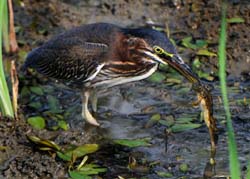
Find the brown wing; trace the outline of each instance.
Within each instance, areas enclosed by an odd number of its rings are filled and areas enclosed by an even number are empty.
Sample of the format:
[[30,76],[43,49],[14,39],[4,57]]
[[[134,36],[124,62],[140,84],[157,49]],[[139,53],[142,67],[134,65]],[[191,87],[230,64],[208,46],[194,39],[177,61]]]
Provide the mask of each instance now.
[[101,43],[95,43],[82,41],[76,37],[65,37],[61,39],[57,39],[46,44],[39,48],[33,50],[28,56],[25,63],[25,66],[35,68],[39,72],[49,77],[50,77],[67,82],[74,83],[82,83],[87,81],[93,78],[93,75],[96,75],[100,69],[101,65],[103,65],[102,59],[108,51],[108,45]]

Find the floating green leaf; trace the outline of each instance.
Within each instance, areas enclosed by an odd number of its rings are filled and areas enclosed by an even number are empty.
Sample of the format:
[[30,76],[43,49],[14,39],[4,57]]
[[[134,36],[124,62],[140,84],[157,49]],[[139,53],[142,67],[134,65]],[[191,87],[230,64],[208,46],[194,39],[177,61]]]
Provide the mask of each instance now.
[[57,120],[56,118],[57,124],[58,125],[52,126],[52,127],[53,130],[64,129],[62,130],[67,131],[69,128],[68,124],[63,120]]
[[45,119],[43,117],[39,116],[33,116],[35,117],[31,117],[27,119],[27,121],[30,125],[36,129],[44,129],[45,127]]
[[204,47],[208,45],[206,44],[208,44],[206,40],[196,40],[195,43],[192,43],[192,39],[193,40],[191,36],[190,36],[188,37],[187,37],[183,39],[182,40],[182,45],[185,47],[193,49],[203,48]]
[[151,144],[149,143],[151,139],[152,138],[144,138],[142,139],[120,139],[114,140],[114,143],[125,146],[130,147],[135,147],[146,146],[150,146]]
[[57,98],[51,95],[48,95],[47,97],[48,101],[48,105],[50,109],[51,112],[54,113],[60,113],[62,110],[60,108],[59,102]]
[[69,126],[68,125],[65,121],[61,120],[58,121],[58,126],[62,129],[66,131],[67,129],[68,131]]
[[155,72],[154,74],[150,76],[147,80],[151,82],[157,83],[161,83],[162,81],[166,79],[166,77],[163,73],[159,72]]
[[92,177],[87,175],[84,175],[77,171],[69,171],[69,174],[72,179],[92,179]]
[[78,157],[84,156],[84,155],[96,152],[99,148],[99,145],[97,144],[85,144],[83,145],[77,147],[77,148],[72,151],[67,152],[67,154],[73,154],[73,152],[75,156],[76,155]]
[[160,120],[159,123],[165,126],[169,126],[167,127],[171,126],[172,123],[166,120]]
[[202,63],[200,61],[198,57],[196,57],[192,64],[192,67],[193,69],[200,78],[204,78],[210,81],[211,81],[215,78],[212,76],[208,73],[204,72],[201,70],[200,69]]
[[177,94],[187,94],[190,90],[190,88],[188,87],[182,87],[176,90]]
[[74,156],[74,157],[78,158],[84,156],[84,155],[96,152],[99,148],[99,145],[97,144],[86,144],[79,146],[75,148],[69,150],[63,153],[64,152],[57,152],[57,155],[62,159],[67,161],[71,161],[72,157],[73,154]]
[[179,84],[183,82],[182,81],[181,79],[173,78],[169,77],[171,78],[167,78],[166,82],[169,83]]
[[38,95],[43,95],[44,94],[42,88],[37,86],[31,86],[30,89],[31,92]]
[[42,104],[39,102],[32,102],[28,104],[28,106],[33,108],[38,109],[42,108]]
[[227,19],[227,23],[244,23],[245,21],[243,18],[239,17],[235,17]]
[[212,52],[211,52],[206,49],[202,49],[198,50],[199,51],[195,54],[198,55],[207,56],[211,57],[215,56],[216,58],[217,54]]
[[180,132],[193,129],[198,128],[202,125],[200,124],[191,123],[187,124],[176,124],[171,127],[171,131],[174,132]]
[[182,45],[188,48],[195,49],[197,48],[195,44],[191,43],[192,39],[192,37],[190,36],[188,37],[187,37],[183,39],[182,40]]
[[98,165],[94,164],[87,164],[83,166],[78,170],[70,171],[69,170],[69,175],[74,179],[88,179],[91,178],[89,179],[93,178],[88,175],[96,175],[100,173],[106,172],[108,170],[105,168],[103,168]]
[[159,64],[159,67],[160,71],[168,72],[170,68],[168,64],[161,64],[163,63]]
[[61,151],[57,151],[56,153],[59,158],[65,161],[71,161],[71,156],[66,155],[62,152]]
[[106,168],[102,168],[98,165],[94,164],[87,164],[85,165],[79,169],[79,171],[81,174],[90,175],[94,175],[105,172],[108,170]]
[[151,127],[155,124],[161,119],[161,115],[159,114],[153,114],[155,115],[151,116],[150,120],[148,121],[145,127],[147,128]]
[[199,58],[195,58],[192,64],[192,67],[197,69],[200,68],[200,67],[202,63],[200,62]]
[[24,97],[31,95],[30,94],[30,92],[27,86],[24,86],[21,90],[21,96]]
[[173,177],[173,174],[169,172],[157,172],[157,175],[161,177],[169,178]]
[[184,163],[180,164],[179,168],[181,172],[186,173],[189,169],[188,164]]
[[207,41],[205,40],[196,40],[196,44],[195,44],[197,48],[202,48],[208,45]]
[[172,126],[175,122],[174,117],[171,115],[167,115],[169,116],[164,117],[164,120],[160,120],[159,123],[168,127]]
[[159,114],[154,114],[153,116],[152,114],[151,120],[159,121],[161,119],[161,115]]
[[185,116],[187,117],[181,117],[176,119],[176,123],[181,124],[189,123],[193,121],[194,119],[195,118],[191,117]]
[[203,78],[209,81],[213,81],[214,79],[215,78],[208,73],[206,73],[201,71],[197,71],[198,76],[201,78]]

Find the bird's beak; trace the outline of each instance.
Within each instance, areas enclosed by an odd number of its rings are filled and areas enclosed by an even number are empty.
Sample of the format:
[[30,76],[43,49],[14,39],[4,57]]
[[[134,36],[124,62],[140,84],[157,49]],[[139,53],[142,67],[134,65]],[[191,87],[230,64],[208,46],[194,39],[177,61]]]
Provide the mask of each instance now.
[[164,61],[165,62],[170,65],[170,66],[176,70],[186,78],[192,83],[197,83],[197,82],[199,83],[200,81],[198,76],[192,71],[190,67],[186,64],[185,63],[179,55],[174,54],[172,57],[166,56],[163,57]]
[[200,79],[199,78],[191,69],[182,59],[178,54],[173,54],[167,53],[165,52],[159,55],[151,51],[143,51],[142,53],[145,55],[158,62],[158,63],[167,64],[176,70],[186,78],[192,83],[200,83]]

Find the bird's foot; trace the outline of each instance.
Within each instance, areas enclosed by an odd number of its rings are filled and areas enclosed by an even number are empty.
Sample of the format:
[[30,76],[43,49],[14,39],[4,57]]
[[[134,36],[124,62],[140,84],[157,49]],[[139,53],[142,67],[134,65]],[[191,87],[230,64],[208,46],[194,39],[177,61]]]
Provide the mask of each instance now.
[[84,110],[82,114],[83,115],[83,119],[84,117],[87,123],[88,122],[90,124],[91,124],[95,126],[100,126],[100,125],[97,121],[88,110]]
[[[91,124],[95,126],[100,126],[100,125],[97,121],[92,115],[89,111],[88,108],[88,102],[90,93],[87,89],[86,91],[83,91],[82,100],[83,105],[82,108],[82,113],[83,119],[84,117],[86,121]],[[94,99],[95,97],[95,92],[94,94]]]
[[95,93],[91,98],[91,103],[93,112],[97,112],[97,99],[98,101],[97,96]]

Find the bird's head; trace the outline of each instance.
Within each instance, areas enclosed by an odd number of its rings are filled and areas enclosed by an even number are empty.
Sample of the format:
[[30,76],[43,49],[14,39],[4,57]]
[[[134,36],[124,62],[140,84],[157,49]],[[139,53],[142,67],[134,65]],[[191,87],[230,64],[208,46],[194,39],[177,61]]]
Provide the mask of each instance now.
[[199,82],[199,78],[197,76],[191,69],[182,59],[177,52],[175,47],[165,34],[155,30],[151,29],[148,29],[142,28],[140,29],[133,29],[129,31],[129,35],[131,35],[131,37],[127,39],[130,49],[135,51],[142,56],[146,57],[146,59],[150,59],[152,62],[171,65],[171,67],[175,69],[184,76],[190,81],[194,83]]

